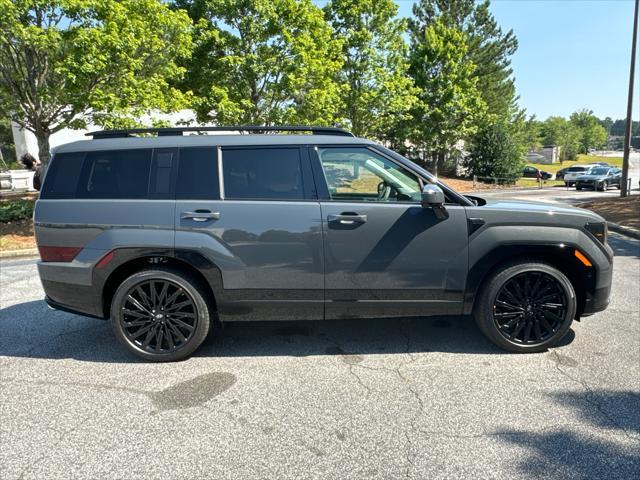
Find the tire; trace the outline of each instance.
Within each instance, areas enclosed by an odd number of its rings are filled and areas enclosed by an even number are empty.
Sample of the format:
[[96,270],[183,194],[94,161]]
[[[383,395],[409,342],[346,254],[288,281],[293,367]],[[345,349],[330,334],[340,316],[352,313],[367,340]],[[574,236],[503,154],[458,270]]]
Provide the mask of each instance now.
[[569,187],[572,185],[568,182],[564,182],[565,187]]
[[[114,295],[111,306],[111,321],[116,337],[130,352],[145,360],[155,362],[168,362],[182,360],[194,352],[203,342],[209,331],[213,309],[211,300],[205,290],[196,279],[187,274],[166,268],[154,268],[136,272],[121,283]],[[156,294],[152,295],[152,287]]]
[[575,187],[577,191],[581,191],[582,190],[582,186],[575,185],[577,186]]
[[[542,352],[556,345],[565,336],[571,325],[576,312],[577,304],[574,288],[566,276],[553,266],[534,260],[506,264],[500,268],[486,281],[476,300],[474,310],[474,318],[479,328],[486,337],[502,349],[513,352],[522,353]],[[529,301],[523,294],[522,302],[518,303],[518,290],[514,284],[519,284],[520,293],[524,293],[528,285]],[[539,302],[531,301],[535,297]],[[512,306],[506,308],[505,303]],[[547,303],[539,304],[540,300]],[[536,284],[538,278],[540,283]]]

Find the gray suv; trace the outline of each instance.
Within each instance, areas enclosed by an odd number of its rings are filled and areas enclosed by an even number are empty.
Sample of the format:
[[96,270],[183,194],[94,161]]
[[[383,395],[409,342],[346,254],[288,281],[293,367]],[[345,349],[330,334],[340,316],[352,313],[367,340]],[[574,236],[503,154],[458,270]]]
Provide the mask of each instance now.
[[[35,210],[35,231],[41,257],[38,267],[48,304],[53,308],[103,319],[110,318],[117,338],[133,353],[150,361],[171,361],[189,356],[203,342],[213,321],[350,319],[355,318],[460,315],[473,315],[481,331],[498,346],[513,352],[539,352],[560,342],[574,320],[607,308],[612,277],[612,250],[607,244],[607,222],[589,211],[541,204],[506,201],[491,202],[457,193],[417,165],[385,147],[334,128],[298,127],[214,127],[94,132],[92,140],[71,143],[55,149]],[[210,130],[209,135],[183,135],[192,130]],[[235,130],[250,134],[221,134],[215,130]]]

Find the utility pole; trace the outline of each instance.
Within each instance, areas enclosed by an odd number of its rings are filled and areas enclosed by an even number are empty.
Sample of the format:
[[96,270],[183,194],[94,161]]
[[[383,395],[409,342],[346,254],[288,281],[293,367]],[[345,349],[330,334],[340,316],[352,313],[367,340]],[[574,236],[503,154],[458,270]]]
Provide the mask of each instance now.
[[634,22],[632,38],[631,60],[629,86],[628,100],[625,133],[623,160],[620,196],[627,197],[630,193],[628,186],[629,163],[632,126],[632,112],[636,55],[638,23],[638,15],[640,0],[635,0],[635,5]]

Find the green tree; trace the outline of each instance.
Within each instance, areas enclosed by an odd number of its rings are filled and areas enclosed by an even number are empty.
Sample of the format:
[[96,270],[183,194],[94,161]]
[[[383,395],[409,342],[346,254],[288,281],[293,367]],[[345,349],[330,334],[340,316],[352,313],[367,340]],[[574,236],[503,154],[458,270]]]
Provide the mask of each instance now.
[[346,118],[352,131],[356,136],[373,137],[384,139],[395,136],[399,122],[405,119],[416,98],[416,92],[411,79],[407,74],[408,65],[407,48],[403,35],[406,28],[406,20],[396,18],[398,8],[394,0],[332,0],[324,8],[327,20],[332,26],[337,36],[342,42],[342,52],[345,62],[339,73],[338,80],[341,86],[342,109],[339,116]]
[[579,130],[574,124],[559,116],[551,116],[542,124],[541,131],[541,135],[544,145],[554,145],[560,147],[560,157],[561,161],[568,160],[574,160],[579,152],[581,135]]
[[517,99],[510,65],[512,56],[519,46],[513,30],[504,33],[491,13],[489,0],[478,1],[474,0],[418,0],[413,7],[413,16],[409,23],[410,32],[413,43],[419,43],[424,36],[425,30],[437,21],[441,21],[447,26],[462,31],[466,35],[467,51],[465,58],[476,66],[472,76],[477,79],[477,86],[487,107],[487,113],[497,118],[508,119],[513,115]]
[[468,59],[465,35],[455,28],[449,27],[442,21],[438,20],[425,30],[422,40],[415,39],[412,48],[410,72],[419,91],[419,102],[412,112],[409,136],[420,152],[429,156],[432,160],[435,173],[443,166],[446,155],[452,151],[454,144],[475,132],[478,121],[485,113],[485,104],[481,97],[474,74],[476,66]]
[[519,122],[512,123],[501,121],[481,128],[474,136],[467,161],[467,165],[471,174],[486,178],[498,178],[500,183],[512,183],[522,175],[522,169],[524,165],[524,154],[526,150],[521,140],[521,131],[517,131]]
[[177,0],[173,6],[186,9],[196,24],[196,47],[189,63],[183,89],[195,92],[194,108],[200,121],[215,121],[219,123],[262,124],[294,123],[333,124],[340,107],[339,89],[335,79],[342,64],[341,43],[333,35],[331,27],[325,22],[323,11],[309,0]]
[[188,56],[191,48],[190,32],[191,24],[184,12],[173,12],[160,0],[0,0],[0,113],[35,134],[38,142],[40,160],[46,162],[49,157],[49,136],[65,127],[82,128],[89,119],[99,124],[112,122],[121,116],[146,114],[153,109],[168,111],[180,108],[185,97],[168,83],[184,74],[175,59]]
[[588,153],[589,149],[601,147],[606,143],[608,135],[606,130],[600,123],[597,117],[594,116],[592,111],[587,109],[583,109],[571,114],[570,121],[579,131],[580,153]]

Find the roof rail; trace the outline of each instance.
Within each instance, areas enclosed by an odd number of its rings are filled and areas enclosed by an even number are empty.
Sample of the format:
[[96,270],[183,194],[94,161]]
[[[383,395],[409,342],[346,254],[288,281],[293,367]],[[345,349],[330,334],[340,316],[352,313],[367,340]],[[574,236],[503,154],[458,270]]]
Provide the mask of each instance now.
[[141,128],[97,131],[86,133],[86,136],[90,136],[94,139],[117,138],[131,137],[137,134],[154,133],[158,136],[181,136],[185,132],[233,131],[257,133],[274,132],[310,132],[314,135],[355,136],[350,132],[338,127],[302,126],[252,126],[221,126],[187,127],[155,128]]

